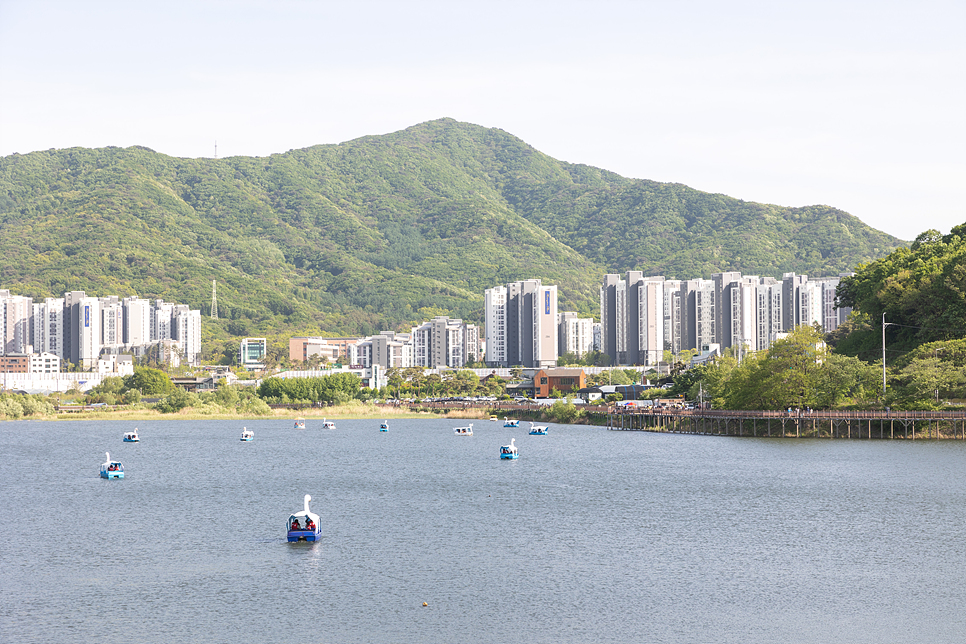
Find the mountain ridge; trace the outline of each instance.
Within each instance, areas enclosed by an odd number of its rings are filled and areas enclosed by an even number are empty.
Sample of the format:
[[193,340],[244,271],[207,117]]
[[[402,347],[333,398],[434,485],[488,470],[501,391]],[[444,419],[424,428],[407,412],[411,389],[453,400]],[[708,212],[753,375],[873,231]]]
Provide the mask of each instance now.
[[906,243],[869,227],[848,213],[827,206],[781,207],[697,191],[682,184],[629,179],[600,168],[558,161],[504,131],[441,118],[395,132],[257,157],[187,159],[163,155],[144,147],[52,150],[0,158],[0,274],[3,286],[34,297],[57,296],[68,290],[172,299],[208,311],[211,280],[217,279],[221,319],[204,325],[210,338],[277,333],[366,333],[403,328],[433,313],[479,321],[483,288],[535,276],[560,286],[561,307],[595,315],[597,288],[604,273],[637,270],[681,279],[704,277],[722,270],[777,276],[784,272],[836,274],[883,256]]

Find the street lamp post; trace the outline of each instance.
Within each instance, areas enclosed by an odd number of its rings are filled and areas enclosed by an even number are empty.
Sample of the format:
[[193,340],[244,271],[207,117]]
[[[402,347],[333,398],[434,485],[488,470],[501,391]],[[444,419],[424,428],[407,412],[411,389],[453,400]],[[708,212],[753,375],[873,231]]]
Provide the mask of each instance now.
[[883,312],[882,317],[882,375],[883,389],[882,394],[884,403],[886,388],[886,356],[885,333],[886,326],[890,324],[885,321],[885,312]]

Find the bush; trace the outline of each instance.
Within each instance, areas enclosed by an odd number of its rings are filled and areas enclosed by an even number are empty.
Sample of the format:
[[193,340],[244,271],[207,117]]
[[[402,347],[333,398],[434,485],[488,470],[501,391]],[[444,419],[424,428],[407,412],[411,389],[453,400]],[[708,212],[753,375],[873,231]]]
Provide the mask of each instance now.
[[191,401],[191,397],[185,389],[177,388],[172,393],[161,400],[154,407],[162,413],[173,413],[190,406]]
[[550,406],[548,413],[554,422],[565,424],[571,424],[580,417],[581,411],[572,402],[561,400],[557,400],[554,404]]
[[271,409],[266,402],[259,398],[255,397],[250,397],[241,404],[239,411],[244,414],[256,415],[261,416],[271,414]]
[[18,399],[11,397],[0,398],[0,414],[11,419],[20,419],[23,415],[23,408]]

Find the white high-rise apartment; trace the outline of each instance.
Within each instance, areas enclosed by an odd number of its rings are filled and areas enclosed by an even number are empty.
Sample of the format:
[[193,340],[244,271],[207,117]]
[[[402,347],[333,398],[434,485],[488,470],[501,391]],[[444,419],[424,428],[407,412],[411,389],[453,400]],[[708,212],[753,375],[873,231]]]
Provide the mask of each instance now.
[[594,322],[592,318],[580,318],[576,312],[563,312],[558,315],[560,321],[558,327],[559,355],[570,353],[580,357],[589,352],[594,350]]
[[694,348],[700,351],[705,347],[717,343],[716,328],[716,291],[714,281],[700,279],[688,281],[694,283],[693,295],[694,299],[693,309],[689,311],[691,326],[694,330]]
[[124,330],[123,335],[124,343],[129,347],[134,347],[150,344],[152,337],[152,303],[148,300],[141,299],[136,296],[123,298],[124,314]]
[[172,321],[174,310],[174,304],[157,299],[155,305],[152,310],[152,341],[161,341],[173,339]]
[[180,344],[182,353],[187,364],[193,366],[199,365],[201,361],[201,319],[200,310],[192,310],[186,305],[176,305],[173,310],[172,324],[174,337]]
[[43,303],[34,304],[32,317],[33,325],[33,353],[49,353],[55,355],[62,360],[66,359],[64,352],[64,340],[65,328],[64,324],[65,312],[65,298],[46,298]]
[[463,321],[458,319],[451,319],[446,316],[438,316],[413,329],[412,333],[413,343],[413,357],[414,365],[432,368],[439,368],[443,367],[458,368],[463,366],[465,349],[463,339]]
[[32,298],[15,295],[11,295],[9,290],[0,290],[0,355],[27,353],[31,342],[30,338],[32,330],[30,320],[33,310]]
[[752,349],[759,350],[768,350],[783,330],[782,312],[783,314],[782,299],[783,284],[774,278],[763,277],[756,289],[756,344]]
[[508,355],[507,350],[507,288],[503,286],[498,286],[484,291],[484,325],[486,344],[484,361],[489,365],[496,366],[507,366]]
[[558,333],[557,318],[557,287],[538,285],[537,289],[533,296],[533,310],[531,324],[533,336],[532,347],[532,356],[528,356],[525,351],[525,343],[526,321],[521,319],[521,343],[523,363],[525,367],[538,368],[556,367],[557,358]]
[[557,353],[557,286],[544,286],[538,278],[511,283],[486,290],[484,294],[486,343],[485,361],[488,365],[505,367],[519,365],[528,368],[551,367],[556,365]]
[[655,365],[662,361],[665,343],[664,338],[664,277],[647,277],[637,285],[637,327],[636,331],[638,338],[639,356],[636,364]]
[[119,349],[123,348],[124,307],[117,297],[99,298],[101,321],[101,344],[103,348],[114,349]]
[[101,337],[100,323],[101,319],[100,312],[100,300],[95,297],[83,297],[77,302],[79,309],[78,325],[75,330],[74,339],[77,343],[78,364],[85,369],[93,368],[100,355],[101,347],[100,341]]
[[682,341],[685,328],[683,315],[686,311],[682,306],[683,300],[681,290],[682,280],[666,280],[664,284],[664,302],[663,306],[664,326],[664,350],[670,351],[674,355],[678,354],[683,348]]

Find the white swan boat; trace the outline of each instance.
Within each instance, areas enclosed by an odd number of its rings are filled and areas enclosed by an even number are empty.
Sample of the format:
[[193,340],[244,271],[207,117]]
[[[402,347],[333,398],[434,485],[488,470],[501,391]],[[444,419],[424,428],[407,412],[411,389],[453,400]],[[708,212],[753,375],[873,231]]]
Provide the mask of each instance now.
[[530,435],[548,435],[548,426],[543,426],[535,425],[531,421],[529,432]]
[[125,432],[123,436],[123,442],[139,442],[139,437],[138,430],[136,427],[134,430],[129,432]]
[[500,459],[518,459],[518,449],[515,445],[515,439],[511,439],[511,443],[509,445],[505,445],[501,446],[500,453]]
[[310,511],[309,504],[311,500],[311,496],[307,494],[304,497],[304,509],[299,512],[291,514],[287,523],[287,542],[297,542],[301,541],[314,542],[320,538],[321,532],[319,525],[319,517]]
[[336,429],[336,425],[335,425],[334,421],[329,421],[323,418],[322,429],[332,429],[332,430]]
[[109,452],[106,452],[106,462],[101,465],[100,472],[100,477],[107,479],[124,479],[124,471],[123,466],[120,461],[111,460]]
[[473,436],[473,425],[471,422],[468,426],[462,427],[458,427],[454,428],[454,434],[462,436]]
[[387,432],[389,428],[388,423],[388,422],[384,420],[380,425],[380,432]]
[[254,430],[247,430],[247,428],[243,427],[243,431],[239,440],[248,442],[254,439]]
[[517,428],[520,424],[520,420],[512,420],[506,417],[504,419],[504,427],[511,428]]

